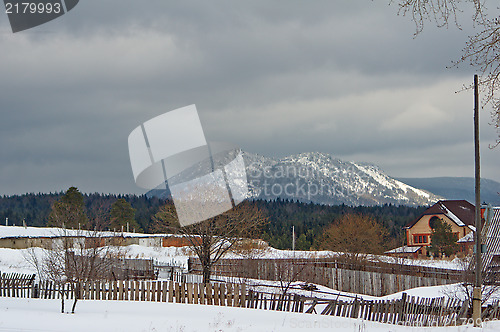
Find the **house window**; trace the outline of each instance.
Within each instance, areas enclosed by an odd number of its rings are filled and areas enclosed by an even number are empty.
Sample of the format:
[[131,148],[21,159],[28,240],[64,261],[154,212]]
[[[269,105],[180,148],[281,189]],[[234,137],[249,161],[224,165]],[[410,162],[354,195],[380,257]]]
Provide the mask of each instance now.
[[428,241],[428,236],[426,235],[414,235],[413,242],[416,244],[427,243]]

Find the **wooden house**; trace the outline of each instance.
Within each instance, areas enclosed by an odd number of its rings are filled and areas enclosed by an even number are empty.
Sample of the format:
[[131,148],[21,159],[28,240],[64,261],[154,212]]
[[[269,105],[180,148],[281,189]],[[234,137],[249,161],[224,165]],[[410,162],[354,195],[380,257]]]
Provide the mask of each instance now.
[[[457,241],[475,230],[475,206],[464,200],[441,200],[430,207],[416,219],[405,226],[407,246],[412,249],[413,256],[427,255],[427,249],[431,244],[431,236],[434,222],[439,219],[450,225],[453,233],[455,234]],[[461,244],[460,250],[465,253],[469,250],[470,246],[466,244]]]

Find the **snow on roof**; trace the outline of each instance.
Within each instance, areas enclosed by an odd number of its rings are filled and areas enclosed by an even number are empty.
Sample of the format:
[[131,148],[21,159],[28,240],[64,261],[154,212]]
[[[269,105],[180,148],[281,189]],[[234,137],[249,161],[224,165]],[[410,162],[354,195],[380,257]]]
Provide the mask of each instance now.
[[397,253],[414,253],[418,251],[418,250],[422,248],[421,246],[403,246],[385,252],[386,254]]
[[457,243],[465,243],[474,242],[474,232],[475,231],[471,232],[466,235],[458,240]]
[[445,213],[445,215],[453,221],[459,226],[465,226],[465,223],[448,209],[445,205],[441,203],[440,206],[443,210]]
[[[37,227],[7,226],[0,226],[0,238],[26,238],[49,237],[74,236],[76,237],[81,236],[96,236],[95,231],[77,230],[59,228]],[[141,233],[119,232],[103,231],[105,232],[99,232],[98,236],[105,237],[119,236],[128,237],[157,237],[176,236],[171,234],[147,234]]]

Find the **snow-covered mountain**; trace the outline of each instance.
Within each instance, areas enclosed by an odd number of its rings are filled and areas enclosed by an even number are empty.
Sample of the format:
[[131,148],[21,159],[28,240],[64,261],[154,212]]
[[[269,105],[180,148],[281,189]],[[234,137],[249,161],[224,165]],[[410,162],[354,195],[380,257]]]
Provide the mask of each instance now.
[[244,154],[250,191],[253,197],[265,199],[273,199],[277,197],[324,204],[377,205],[388,203],[406,205],[427,205],[436,201],[440,198],[428,192],[407,185],[386,175],[375,165],[345,161],[328,154],[313,152],[294,155],[279,159],[270,158],[248,153]]
[[[440,197],[426,191],[409,186],[384,174],[377,166],[365,163],[344,161],[329,154],[313,152],[294,155],[282,158],[272,158],[244,152],[243,156],[246,168],[250,198],[269,199],[274,199],[278,198],[333,205],[339,204],[356,205],[379,205],[389,203],[400,205],[428,205],[437,201]],[[153,190],[148,192],[148,196],[168,196],[168,191],[162,190]]]

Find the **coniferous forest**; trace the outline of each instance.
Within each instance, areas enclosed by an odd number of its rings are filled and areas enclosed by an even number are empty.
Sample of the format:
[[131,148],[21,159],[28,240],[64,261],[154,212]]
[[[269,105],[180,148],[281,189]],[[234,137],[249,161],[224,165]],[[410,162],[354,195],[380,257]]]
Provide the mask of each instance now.
[[[252,202],[265,211],[269,221],[262,231],[260,237],[274,247],[280,249],[290,249],[292,245],[292,226],[294,227],[296,240],[295,248],[299,250],[318,249],[320,240],[325,228],[345,214],[352,213],[372,216],[375,220],[386,228],[394,245],[403,245],[402,228],[409,222],[418,217],[427,207],[415,207],[388,205],[367,207],[361,206],[353,207],[345,205],[337,205],[331,206],[297,202],[285,200],[257,200]],[[7,217],[9,225],[22,226],[24,220],[27,226],[46,227],[52,205],[65,193],[61,193],[12,195],[0,197],[0,222],[3,226]],[[114,202],[121,198],[127,201],[135,210],[135,218],[140,228],[147,233],[151,231],[152,219],[162,205],[168,201],[154,197],[150,198],[143,195],[119,195],[94,193],[84,195],[85,206],[89,215],[99,210],[108,210]]]

